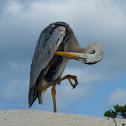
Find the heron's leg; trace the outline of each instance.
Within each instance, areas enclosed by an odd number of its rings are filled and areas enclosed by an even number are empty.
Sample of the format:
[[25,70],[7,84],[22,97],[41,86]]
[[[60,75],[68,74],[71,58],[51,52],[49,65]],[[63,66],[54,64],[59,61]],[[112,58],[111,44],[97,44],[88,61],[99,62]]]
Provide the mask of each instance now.
[[[64,76],[64,77],[57,80],[52,83],[48,84],[50,85],[44,86],[41,88],[41,86],[38,86],[38,90],[41,91],[42,91],[50,87],[51,86],[61,82],[62,81],[66,79],[68,79],[72,87],[75,88],[78,83],[77,78],[76,76],[71,75],[68,75]],[[72,79],[76,82],[73,84],[71,80]]]
[[53,102],[54,112],[56,112],[56,96],[55,98],[56,93],[56,89],[54,88],[56,88],[56,84],[54,85],[53,86],[51,92],[52,92],[52,96]]

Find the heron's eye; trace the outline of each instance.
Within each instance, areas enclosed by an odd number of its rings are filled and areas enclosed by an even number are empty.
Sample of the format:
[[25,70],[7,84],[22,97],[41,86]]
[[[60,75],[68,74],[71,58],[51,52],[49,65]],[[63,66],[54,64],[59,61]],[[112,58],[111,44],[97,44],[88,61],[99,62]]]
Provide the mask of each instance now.
[[90,54],[94,54],[95,52],[95,50],[91,50]]
[[84,63],[86,63],[88,61],[85,59],[83,59]]

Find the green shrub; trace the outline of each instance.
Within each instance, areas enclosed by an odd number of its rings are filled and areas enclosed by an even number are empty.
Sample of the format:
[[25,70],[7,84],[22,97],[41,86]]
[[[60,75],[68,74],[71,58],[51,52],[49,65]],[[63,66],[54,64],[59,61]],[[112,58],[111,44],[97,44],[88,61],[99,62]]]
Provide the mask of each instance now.
[[104,116],[109,117],[116,118],[117,116],[121,117],[120,116],[123,118],[126,118],[126,103],[124,106],[114,105],[113,106],[114,108],[113,112],[110,108],[110,110],[105,112],[104,115]]

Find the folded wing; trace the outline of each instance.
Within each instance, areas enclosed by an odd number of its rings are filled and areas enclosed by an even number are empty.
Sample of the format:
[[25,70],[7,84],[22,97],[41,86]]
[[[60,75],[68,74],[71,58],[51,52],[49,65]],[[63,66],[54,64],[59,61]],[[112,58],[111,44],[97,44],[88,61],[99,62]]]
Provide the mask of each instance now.
[[29,107],[31,107],[31,106],[36,99],[38,94],[37,88],[38,84],[37,85],[37,80],[42,70],[44,70],[46,68],[50,61],[53,57],[56,49],[58,49],[58,46],[62,43],[63,39],[63,38],[65,35],[64,31],[63,30],[63,26],[58,26],[54,24],[52,24],[50,25],[44,29],[40,35],[40,36],[37,43],[35,51],[32,62],[31,67],[30,73],[30,77],[29,94],[28,96],[29,100]]

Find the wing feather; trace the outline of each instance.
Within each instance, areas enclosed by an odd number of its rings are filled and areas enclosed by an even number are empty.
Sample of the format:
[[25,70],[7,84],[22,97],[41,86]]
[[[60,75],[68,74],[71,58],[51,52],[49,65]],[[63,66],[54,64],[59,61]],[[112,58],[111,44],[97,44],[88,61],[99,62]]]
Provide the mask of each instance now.
[[[60,27],[57,27],[52,33],[50,36],[48,34],[52,31],[48,31],[48,33],[44,32],[41,34],[36,47],[35,52],[31,66],[30,79],[30,87],[32,87],[35,83],[41,71],[46,68],[46,67],[54,55],[55,51],[56,44],[58,41],[62,36],[60,31]],[[42,38],[45,38],[46,34],[47,35],[49,39],[46,42],[46,44],[44,40],[47,40]]]
[[44,29],[40,35],[40,36],[37,43],[35,51],[32,62],[31,67],[30,73],[30,77],[29,94],[29,107],[31,106],[37,97],[37,82],[36,82],[39,75],[40,75],[41,71],[45,69],[50,61],[53,57],[55,52],[55,48],[58,41],[62,36],[62,34],[61,27],[63,26],[57,26],[53,24],[51,25],[50,25]]

